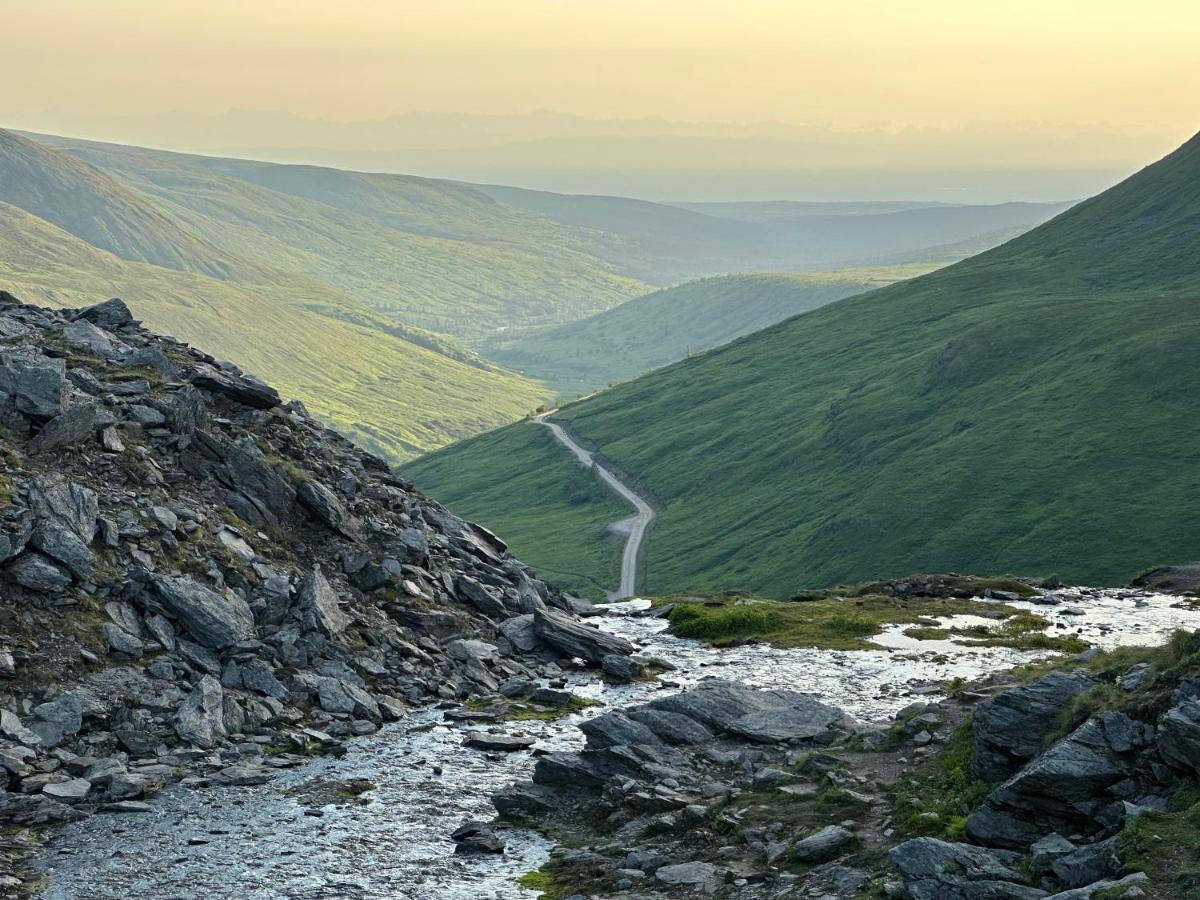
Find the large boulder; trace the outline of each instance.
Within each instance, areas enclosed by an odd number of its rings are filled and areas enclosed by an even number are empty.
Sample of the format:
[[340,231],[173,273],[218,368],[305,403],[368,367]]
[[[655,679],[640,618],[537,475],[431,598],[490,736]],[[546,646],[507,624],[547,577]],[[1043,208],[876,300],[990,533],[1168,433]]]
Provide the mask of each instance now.
[[791,854],[796,861],[809,865],[826,862],[840,855],[855,842],[855,835],[845,828],[837,825],[830,825],[797,842]]
[[1119,826],[1123,804],[1108,790],[1131,776],[1139,753],[1152,743],[1154,728],[1111,710],[1085,723],[994,790],[967,820],[966,834],[971,840],[989,846],[1022,849],[1050,833],[1096,835]]
[[1191,774],[1195,777],[1200,777],[1200,700],[1187,700],[1172,708],[1163,716],[1159,723],[1157,735],[1157,745],[1163,760],[1173,767]]
[[74,316],[74,320],[88,322],[107,330],[111,330],[135,323],[135,319],[125,302],[117,297],[79,310]]
[[352,540],[357,540],[359,536],[358,524],[344,506],[334,492],[314,479],[309,478],[302,484],[297,492],[297,499],[311,515],[332,531]]
[[975,777],[988,782],[998,782],[1004,780],[1041,751],[1045,737],[1056,723],[1060,713],[1074,697],[1094,686],[1095,682],[1083,673],[1053,672],[1038,680],[1009,690],[978,705],[973,716],[974,746],[972,773]]
[[63,447],[89,442],[94,439],[99,426],[99,414],[96,404],[91,401],[75,403],[64,412],[49,420],[30,442],[29,447],[31,453],[35,455],[52,451]]
[[626,640],[585,624],[564,613],[549,609],[534,612],[534,625],[536,633],[541,640],[567,656],[580,659],[599,665],[607,654],[629,655],[635,650],[634,646]]
[[18,350],[0,353],[0,397],[7,401],[10,408],[31,419],[42,421],[51,419],[63,412],[67,391],[64,363],[62,359],[52,359],[33,351]]
[[890,851],[891,863],[904,879],[904,895],[911,900],[1038,900],[1047,896],[1045,891],[1022,884],[1023,879],[1018,869],[1019,859],[1018,855],[924,837],[903,842]]
[[191,380],[195,386],[229,398],[241,404],[260,409],[271,409],[281,404],[281,398],[275,389],[253,377],[224,371],[208,366],[200,366]]
[[289,480],[282,475],[275,466],[266,460],[257,446],[247,438],[229,447],[225,459],[225,473],[228,480],[245,502],[234,508],[240,516],[257,525],[268,524],[278,526],[290,519],[295,504],[296,492]]
[[309,630],[319,630],[327,636],[334,637],[341,634],[349,624],[349,617],[340,609],[337,593],[325,577],[319,565],[315,566],[300,584],[294,609],[302,625]]
[[651,702],[647,709],[677,713],[712,729],[762,743],[794,741],[825,741],[850,722],[841,710],[822,703],[810,695],[786,690],[760,690],[735,682],[715,679],[706,681],[687,691]]
[[204,675],[178,708],[175,721],[175,731],[181,739],[203,749],[213,749],[226,735],[224,712],[224,693],[220,682],[211,675]]
[[188,633],[200,644],[218,650],[255,637],[254,616],[247,603],[236,595],[222,596],[185,576],[156,576],[153,580],[155,597],[161,605],[181,622]]

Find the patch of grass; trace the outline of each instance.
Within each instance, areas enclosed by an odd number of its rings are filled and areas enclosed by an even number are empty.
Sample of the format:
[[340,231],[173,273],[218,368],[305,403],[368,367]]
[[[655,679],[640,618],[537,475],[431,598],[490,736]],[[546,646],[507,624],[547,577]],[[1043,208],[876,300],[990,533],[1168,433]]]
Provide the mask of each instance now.
[[1200,802],[1185,810],[1165,813],[1145,812],[1133,819],[1118,836],[1118,853],[1123,864],[1128,870],[1145,872],[1150,880],[1141,886],[1148,896],[1161,900],[1194,900],[1200,892]]
[[1022,612],[1005,620],[1002,624],[993,627],[981,626],[953,630],[954,635],[968,638],[958,642],[974,646],[997,647],[1007,647],[1016,649],[1045,650],[1078,655],[1091,645],[1077,637],[1050,635],[1043,633],[1050,623],[1042,616]]
[[950,636],[950,631],[946,629],[921,626],[906,629],[902,632],[906,636],[918,640],[947,640]]
[[879,649],[870,639],[888,625],[914,623],[923,618],[985,612],[1017,618],[1016,608],[993,603],[983,604],[964,598],[942,597],[900,599],[881,595],[867,595],[854,598],[825,595],[815,598],[784,602],[730,593],[705,597],[690,595],[679,599],[661,598],[654,603],[674,602],[669,618],[671,632],[679,636],[700,639],[721,647],[751,637],[778,647],[810,647],[830,649]]
[[894,827],[902,838],[929,836],[955,841],[961,839],[968,814],[985,798],[991,785],[973,778],[970,773],[973,754],[973,725],[969,717],[959,727],[936,756],[924,762],[893,786],[891,796]]
[[519,885],[528,889],[540,891],[539,900],[561,900],[577,894],[586,896],[610,893],[612,889],[611,872],[611,862],[587,859],[568,862],[560,856],[552,856],[550,860],[538,870],[524,874],[516,880]]
[[599,701],[595,701],[573,694],[569,702],[561,707],[548,708],[532,707],[519,707],[514,709],[507,718],[517,721],[527,721],[536,720],[549,721],[559,719],[589,708],[603,705]]

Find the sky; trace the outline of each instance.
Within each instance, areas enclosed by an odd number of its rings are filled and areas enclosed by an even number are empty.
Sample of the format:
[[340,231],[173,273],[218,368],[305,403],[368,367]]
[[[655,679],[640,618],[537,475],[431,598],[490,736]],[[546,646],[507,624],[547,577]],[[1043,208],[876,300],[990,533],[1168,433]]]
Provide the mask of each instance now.
[[820,122],[950,126],[981,121],[1050,127],[1102,124],[1123,129],[1171,129],[1200,110],[1200,4],[1170,0],[1004,0],[844,0],[840,2],[793,0],[397,0],[170,0],[0,0],[5,34],[3,106],[9,113],[55,107],[81,112],[129,114],[176,109],[215,112],[231,107],[282,109],[330,119],[375,118],[415,110],[511,114],[541,108],[597,117],[663,116],[687,120]]
[[[137,117],[160,117],[161,145],[204,150],[200,136],[211,127],[212,150],[312,145],[311,138],[261,115],[167,134],[165,112],[229,117],[229,110],[273,111],[336,124],[376,120],[417,112],[512,116],[543,110],[600,120],[653,117],[729,130],[764,121],[834,133],[870,130],[975,135],[974,141],[947,141],[935,164],[996,165],[998,157],[1025,166],[1048,154],[1046,141],[1060,142],[1052,165],[1117,169],[1164,154],[1200,127],[1200,3],[1190,0],[650,0],[115,0],[0,0],[5,74],[0,83],[0,125],[151,144],[157,131],[129,124]],[[330,130],[329,144],[367,142],[366,133]],[[422,137],[411,129],[374,139],[420,146]],[[337,161],[393,167],[404,160],[336,157]],[[431,148],[453,143],[440,130],[423,142]],[[511,136],[484,130],[479,143],[502,143]],[[904,152],[921,157],[924,145],[913,144]]]

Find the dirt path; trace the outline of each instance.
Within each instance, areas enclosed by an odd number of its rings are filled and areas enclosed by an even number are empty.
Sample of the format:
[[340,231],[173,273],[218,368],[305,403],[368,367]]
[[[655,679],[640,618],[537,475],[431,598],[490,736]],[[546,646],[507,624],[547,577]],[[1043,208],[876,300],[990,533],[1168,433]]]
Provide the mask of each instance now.
[[592,468],[609,487],[634,507],[636,513],[631,517],[615,524],[620,530],[627,531],[628,535],[622,558],[620,585],[614,597],[628,597],[635,594],[637,586],[637,570],[639,553],[647,530],[655,517],[654,511],[644,499],[609,470],[595,461],[593,454],[580,447],[561,426],[548,420],[549,412],[536,417],[535,421],[549,428],[559,442],[569,450],[583,466]]

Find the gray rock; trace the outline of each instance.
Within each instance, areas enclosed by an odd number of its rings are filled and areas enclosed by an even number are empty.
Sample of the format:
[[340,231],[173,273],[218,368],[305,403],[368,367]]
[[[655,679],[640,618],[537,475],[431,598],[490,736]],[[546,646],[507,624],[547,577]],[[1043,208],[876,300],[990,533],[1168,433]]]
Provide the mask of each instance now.
[[241,681],[245,689],[257,692],[284,702],[288,699],[289,691],[278,679],[265,662],[257,659],[248,662],[241,667]]
[[461,826],[452,833],[451,838],[455,845],[455,854],[468,854],[483,853],[496,854],[503,853],[506,846],[488,823],[468,822]]
[[1117,880],[1103,880],[1084,887],[1069,890],[1051,895],[1047,900],[1090,900],[1101,892],[1105,892],[1105,896],[1112,898],[1119,898],[1150,897],[1140,886],[1150,879],[1144,872],[1136,872]]
[[1060,858],[1076,851],[1076,845],[1057,833],[1052,833],[1032,844],[1030,848],[1030,866],[1034,874],[1040,876],[1050,873],[1053,863]]
[[1187,700],[1171,708],[1162,718],[1159,723],[1156,740],[1160,754],[1165,762],[1176,768],[1200,777],[1200,700]]
[[1153,728],[1119,713],[1108,712],[1085,723],[996,788],[968,818],[966,832],[970,840],[990,846],[1022,849],[1051,832],[1092,835],[1106,828],[1097,813],[1116,800],[1107,790],[1130,776],[1138,754],[1153,738]]
[[54,724],[60,728],[65,735],[73,735],[79,732],[82,725],[84,709],[83,699],[76,692],[68,691],[61,694],[53,700],[38,705],[33,708],[33,714],[43,720]]
[[200,366],[191,380],[198,387],[227,397],[246,406],[262,409],[272,409],[282,402],[277,391],[259,380],[244,375],[240,376],[207,366]]
[[41,475],[33,479],[30,486],[30,503],[35,522],[57,521],[71,530],[86,544],[90,544],[95,535],[99,510],[97,493],[84,486],[70,482],[61,476]]
[[497,627],[499,632],[517,653],[529,653],[535,650],[540,643],[535,630],[533,614],[524,614],[502,621]]
[[319,521],[331,530],[351,540],[357,540],[359,535],[359,525],[347,510],[333,491],[314,479],[309,478],[302,484],[297,492],[297,500]]
[[31,351],[10,351],[0,353],[0,393],[17,412],[36,420],[49,420],[62,413],[67,390],[65,375],[65,365],[62,359],[52,359]]
[[630,655],[634,650],[633,645],[624,639],[584,624],[566,614],[549,609],[534,613],[535,632],[542,640],[567,656],[598,664],[609,654]]
[[224,693],[219,681],[210,675],[204,675],[176,711],[175,731],[182,740],[204,749],[213,749],[226,735],[224,712]]
[[618,683],[630,683],[641,677],[645,671],[644,666],[629,656],[609,654],[604,657],[601,663],[601,668],[604,679]]
[[468,747],[487,751],[502,752],[513,752],[529,749],[535,742],[534,738],[474,731],[469,731],[462,745]]
[[266,460],[257,446],[249,439],[240,441],[228,449],[225,462],[228,479],[245,501],[238,514],[257,524],[281,525],[290,519],[295,505],[296,493],[290,481],[279,472],[276,467]]
[[155,505],[150,508],[150,516],[164,531],[173,532],[179,527],[179,520],[177,515],[167,507],[160,505]]
[[26,796],[4,792],[0,794],[0,822],[14,825],[29,826],[66,823],[82,818],[82,813],[65,804],[46,795]]
[[942,841],[932,838],[918,838],[901,843],[890,851],[891,862],[904,879],[905,896],[913,900],[1037,900],[1046,896],[1047,892],[1021,884],[1023,878],[1014,866],[1020,859],[1013,854],[1006,855],[979,847]]
[[31,441],[29,447],[31,453],[38,454],[52,451],[67,446],[72,446],[93,440],[99,427],[98,410],[93,402],[88,401],[74,404],[62,413],[49,420]]
[[0,709],[0,732],[6,737],[20,744],[30,747],[35,747],[41,744],[40,737],[24,725],[19,717],[14,713],[5,709]]
[[183,385],[171,395],[164,410],[165,423],[170,430],[177,434],[191,434],[204,421],[206,409],[203,397],[192,385]]
[[167,651],[172,651],[176,649],[177,643],[175,629],[169,620],[157,613],[147,617],[146,626],[151,636]]
[[713,729],[762,742],[821,739],[831,734],[847,718],[842,711],[819,702],[809,695],[787,690],[758,690],[735,682],[713,679],[681,693],[651,702],[647,708],[683,715]]
[[64,325],[62,330],[64,338],[72,347],[94,355],[106,358],[113,353],[115,348],[111,336],[87,320],[79,320]]
[[831,825],[799,841],[793,849],[793,857],[796,861],[809,865],[826,862],[840,855],[856,841],[854,834],[841,826]]
[[663,741],[673,745],[705,745],[714,739],[713,732],[696,720],[681,714],[664,710],[649,708],[640,708],[629,711],[629,717],[645,725]]
[[62,521],[53,518],[35,526],[29,542],[36,549],[64,566],[79,580],[85,581],[91,578],[94,561],[93,553],[82,539]]
[[131,404],[124,410],[128,419],[146,428],[153,428],[165,425],[167,419],[159,410],[144,404]]
[[320,567],[316,566],[309,573],[300,585],[295,606],[295,610],[302,625],[307,629],[320,631],[331,638],[344,632],[350,621],[347,615],[341,610],[336,592],[325,577]]
[[1053,672],[1038,680],[1007,691],[992,699],[982,701],[976,708],[973,718],[974,728],[974,752],[971,772],[979,779],[991,782],[1002,781],[1041,751],[1045,737],[1057,722],[1059,714],[1074,697],[1094,686],[1095,682],[1084,673]]
[[91,788],[91,784],[87,779],[77,778],[63,782],[53,783],[45,785],[42,790],[43,794],[57,800],[68,803],[80,802],[85,799]]
[[596,717],[581,723],[578,728],[587,736],[587,746],[592,749],[604,749],[612,746],[642,744],[655,745],[663,743],[659,737],[647,726],[630,718],[622,712],[614,711]]
[[711,884],[715,884],[717,880],[717,872],[716,867],[709,863],[701,862],[686,862],[662,866],[655,871],[655,878],[662,883],[669,885],[700,886]]
[[1116,851],[1116,838],[1114,837],[1075,850],[1056,859],[1051,865],[1052,872],[1062,887],[1069,889],[1084,887],[1118,874],[1121,870],[1121,864]]
[[377,703],[365,690],[348,681],[331,677],[320,677],[318,681],[318,698],[321,708],[327,712],[347,714],[359,718],[368,718],[376,722],[381,721],[382,716]]
[[127,305],[120,298],[114,298],[109,300],[83,309],[75,314],[75,320],[89,322],[107,330],[111,330],[136,323]]
[[476,580],[468,576],[460,576],[457,581],[457,593],[460,598],[465,600],[481,612],[495,619],[503,619],[509,616],[509,610],[500,600],[496,599],[490,591]]
[[72,579],[69,573],[41,554],[33,552],[27,552],[10,564],[7,571],[9,576],[18,584],[30,590],[42,593],[53,594],[62,593],[71,583]]
[[101,626],[111,652],[118,653],[134,657],[139,657],[144,653],[145,645],[140,639],[129,633],[114,623],[105,623]]
[[159,602],[181,622],[188,633],[200,643],[214,649],[221,649],[254,637],[255,633],[253,614],[246,602],[237,596],[222,596],[184,576],[156,576],[153,581],[156,596]]

